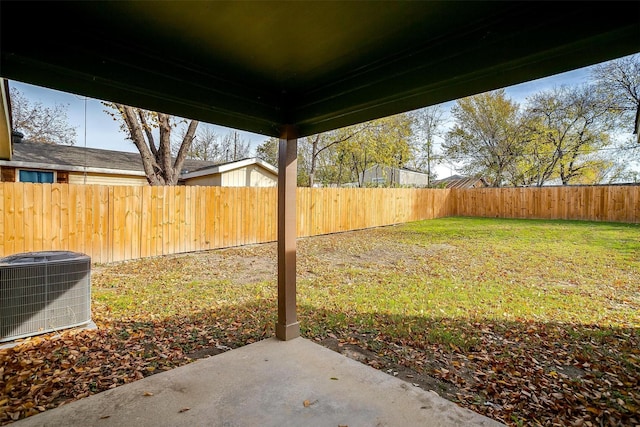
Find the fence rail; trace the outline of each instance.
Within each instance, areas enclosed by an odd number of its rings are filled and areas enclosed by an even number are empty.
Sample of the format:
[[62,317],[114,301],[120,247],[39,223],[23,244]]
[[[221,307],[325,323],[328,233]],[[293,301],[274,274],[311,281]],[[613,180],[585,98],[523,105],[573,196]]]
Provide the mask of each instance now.
[[[22,252],[49,250],[70,250],[88,254],[94,263],[101,263],[274,241],[276,237],[277,215],[277,190],[273,188],[111,186],[56,184],[0,183],[0,257]],[[482,189],[319,189],[301,188],[297,189],[298,235],[304,237],[449,216],[469,216],[595,220],[599,221],[640,222],[640,186],[598,186],[584,187]]]

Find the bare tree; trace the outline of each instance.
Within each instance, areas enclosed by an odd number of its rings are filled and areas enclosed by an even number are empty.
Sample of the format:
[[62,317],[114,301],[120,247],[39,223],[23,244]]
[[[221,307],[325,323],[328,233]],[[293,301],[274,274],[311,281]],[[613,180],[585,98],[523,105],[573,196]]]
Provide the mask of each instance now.
[[241,160],[249,157],[251,152],[250,147],[250,141],[243,139],[237,131],[233,130],[223,137],[223,139],[221,148],[222,154],[221,162],[227,162]]
[[441,129],[443,122],[443,111],[439,105],[436,105],[417,110],[413,114],[413,120],[415,141],[414,148],[416,152],[414,156],[414,164],[415,168],[426,172],[428,181],[427,186],[430,186],[432,181],[437,177],[433,171],[433,165],[438,164],[442,157],[435,153],[435,147],[436,139],[441,136]]
[[[147,180],[152,185],[176,185],[185,159],[190,148],[199,122],[195,120],[189,121],[187,129],[183,136],[176,155],[172,157],[171,142],[172,131],[175,127],[174,118],[167,114],[140,109],[115,103],[116,104],[105,104],[118,112],[111,115],[117,120],[121,120],[123,130],[127,132],[140,153]],[[158,144],[155,140],[154,129],[158,129]]]
[[[200,126],[198,131],[193,140],[190,148],[187,153],[187,158],[214,162],[222,162],[223,150],[219,138],[219,136],[211,126]],[[172,151],[174,156],[178,154],[182,141],[188,129],[182,129],[179,139],[173,145]]]
[[625,122],[630,123],[624,127],[638,135],[638,142],[640,142],[640,54],[636,54],[594,66],[592,73],[592,77],[595,81],[599,90],[612,101],[612,108],[618,111]]
[[39,102],[31,102],[17,89],[11,86],[10,91],[11,104],[14,130],[18,131],[24,134],[25,138],[31,141],[52,144],[62,144],[73,145],[76,140],[76,129],[69,124],[67,114],[68,105],[56,104],[52,107],[48,107]]

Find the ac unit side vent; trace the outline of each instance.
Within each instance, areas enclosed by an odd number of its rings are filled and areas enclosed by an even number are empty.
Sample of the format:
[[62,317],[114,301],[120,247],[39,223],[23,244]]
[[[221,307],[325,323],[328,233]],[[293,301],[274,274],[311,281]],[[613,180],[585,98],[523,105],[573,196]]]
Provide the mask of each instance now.
[[10,341],[36,335],[91,323],[91,286],[90,282],[91,268],[90,257],[80,253],[60,251],[49,251],[18,254],[0,259],[0,342]]

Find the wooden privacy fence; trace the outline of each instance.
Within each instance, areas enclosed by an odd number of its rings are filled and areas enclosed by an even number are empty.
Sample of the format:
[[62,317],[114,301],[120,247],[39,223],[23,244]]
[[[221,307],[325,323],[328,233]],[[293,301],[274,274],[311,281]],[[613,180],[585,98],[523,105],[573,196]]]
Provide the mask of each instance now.
[[[96,263],[100,263],[274,241],[276,237],[277,216],[277,190],[273,188],[196,187],[192,186],[159,187],[107,186],[56,184],[0,183],[0,256],[32,251],[65,250],[86,253]],[[595,187],[574,187],[447,190],[439,189],[319,189],[301,188],[297,189],[298,235],[304,237],[449,216],[478,216],[482,217],[572,219],[629,222],[640,222],[640,186],[601,186]]]
[[640,223],[640,185],[585,186],[509,188],[452,189],[449,198],[448,208],[450,216],[498,217],[503,218],[558,219],[564,219]]
[[[100,263],[274,241],[277,235],[277,188],[171,186],[163,187],[107,186],[56,184],[0,183],[0,257],[22,252],[49,250],[65,250],[85,253],[96,263]],[[383,189],[317,189],[299,188],[298,193],[298,235],[302,237],[406,222],[445,216],[448,190]]]
[[425,189],[341,188],[326,188],[320,189],[298,188],[297,193],[298,227],[298,236],[302,237],[326,234],[408,222],[443,217],[448,215],[447,201],[449,190]]

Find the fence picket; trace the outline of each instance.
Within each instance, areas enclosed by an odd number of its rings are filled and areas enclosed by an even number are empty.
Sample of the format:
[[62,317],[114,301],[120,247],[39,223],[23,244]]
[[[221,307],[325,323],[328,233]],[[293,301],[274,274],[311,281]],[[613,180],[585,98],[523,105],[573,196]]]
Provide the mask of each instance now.
[[30,183],[24,183],[23,200],[23,220],[22,220],[24,232],[23,240],[21,244],[23,248],[32,248],[35,246],[34,225],[34,184]]
[[[71,250],[88,253],[94,262],[107,262],[273,241],[277,239],[277,188],[185,187],[114,187],[59,184],[0,183],[0,256],[29,251],[50,250]],[[640,185],[615,186],[531,188],[437,189],[416,189],[298,188],[297,195],[298,236],[310,236],[447,216],[479,216],[512,218],[572,219],[640,223]]]

